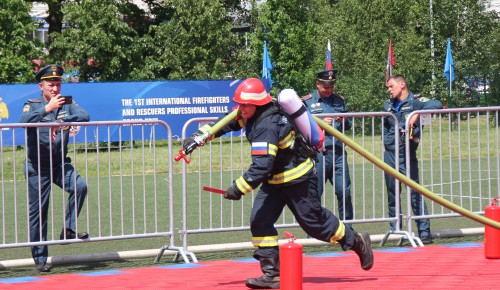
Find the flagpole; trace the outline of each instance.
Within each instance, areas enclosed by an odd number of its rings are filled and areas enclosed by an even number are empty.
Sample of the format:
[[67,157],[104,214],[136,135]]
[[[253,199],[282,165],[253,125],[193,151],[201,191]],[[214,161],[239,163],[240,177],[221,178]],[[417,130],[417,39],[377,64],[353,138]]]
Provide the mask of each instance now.
[[[449,67],[449,90],[448,103],[448,107],[451,108],[453,107],[452,96],[452,66],[450,62]],[[458,117],[458,116],[459,115],[455,114],[450,115],[453,116],[451,122],[450,127],[451,125],[451,130],[453,130],[454,124],[455,122],[455,127],[457,127]]]
[[[444,74],[447,79],[448,79],[449,83],[448,100],[447,105],[448,103],[448,107],[453,107],[452,90],[452,83],[454,79],[454,67],[451,48],[451,40],[452,39],[448,38],[447,43],[446,57],[444,69]],[[455,113],[451,114],[450,122],[450,126],[453,131],[453,125],[454,119],[458,118]],[[458,120],[455,121],[458,122]]]
[[451,98],[451,81],[452,83],[451,76],[451,62],[450,64],[450,91],[448,95],[448,101],[450,104],[451,105],[452,105]]
[[431,93],[432,97],[434,97],[435,91],[435,54],[434,48],[433,21],[433,2],[434,1],[430,0],[429,6],[430,16],[430,39],[431,59],[432,64],[431,85]]

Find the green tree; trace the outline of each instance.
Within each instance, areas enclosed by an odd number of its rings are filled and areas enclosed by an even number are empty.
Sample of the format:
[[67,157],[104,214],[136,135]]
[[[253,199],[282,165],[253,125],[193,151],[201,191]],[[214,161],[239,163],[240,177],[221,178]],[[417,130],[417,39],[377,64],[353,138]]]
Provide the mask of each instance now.
[[247,64],[238,72],[238,76],[251,77],[260,77],[262,69],[262,57],[264,40],[266,40],[273,67],[272,73],[274,92],[281,88],[291,87],[297,90],[299,94],[306,94],[312,87],[314,83],[314,73],[325,68],[326,46],[328,36],[327,29],[322,25],[331,7],[326,1],[320,0],[303,1],[299,0],[287,0],[283,1],[273,0],[268,0],[259,5],[254,3],[251,20],[254,24],[253,30],[248,37],[249,43],[248,51],[240,51],[240,62]]
[[36,28],[35,23],[30,17],[29,12],[31,8],[30,4],[20,0],[3,0],[1,5],[0,14],[0,83],[20,83],[33,81],[33,67],[32,60],[37,58],[43,54],[40,43],[36,41],[29,41],[27,36],[31,36]]
[[450,37],[452,44],[452,49],[455,68],[455,81],[453,82],[452,99],[445,102],[451,107],[462,106],[469,106],[473,104],[464,99],[470,90],[469,86],[476,80],[485,77],[489,78],[491,74],[491,65],[495,62],[491,57],[490,51],[493,29],[495,25],[494,15],[485,11],[485,1],[459,0],[461,1],[434,1],[434,18],[436,37],[436,58],[437,94],[442,100],[446,99],[449,93],[449,84],[443,74],[443,67],[446,55],[446,39]]
[[[493,26],[491,34],[489,38],[491,42],[491,46],[488,47],[488,53],[490,69],[490,79],[486,78],[483,79],[483,84],[487,84],[489,86],[489,90],[487,92],[483,92],[484,102],[480,105],[493,106],[500,106],[500,21],[496,21]],[[497,19],[500,18],[496,15]]]
[[[494,79],[494,69],[500,62],[493,48],[498,30],[498,19],[484,9],[484,1],[474,1],[470,0],[454,1],[449,0],[437,1],[431,14],[429,0],[408,1],[402,0],[343,0],[333,5],[327,16],[322,19],[321,29],[311,32],[311,36],[316,39],[324,39],[323,34],[326,28],[327,37],[331,40],[333,64],[340,71],[336,89],[348,98],[350,109],[356,111],[376,111],[382,109],[382,103],[388,98],[384,84],[388,44],[389,38],[392,38],[397,62],[394,73],[406,75],[412,91],[421,93],[427,96],[445,99],[447,95],[447,83],[442,72],[446,50],[446,38],[452,36],[457,44],[453,47],[456,58],[455,65],[458,85],[481,76],[485,80]],[[431,34],[434,38],[434,57],[431,51]],[[318,54],[323,57],[323,53]]]
[[477,65],[477,70],[476,78],[483,84],[489,84],[490,89],[488,91],[484,85],[483,88],[480,92],[485,97],[490,94],[496,101],[489,103],[487,98],[483,98],[482,100],[481,106],[493,105],[497,106],[500,105],[500,30],[500,21],[494,21],[488,23],[488,33],[485,33],[483,38],[479,39],[487,43],[483,44],[479,44],[479,47],[484,47],[485,52],[480,54]]
[[150,31],[139,42],[143,53],[137,56],[142,64],[135,67],[130,77],[135,80],[146,79],[218,79],[225,78],[228,74],[228,64],[232,61],[235,48],[235,37],[231,30],[232,24],[227,18],[227,13],[219,0],[169,0],[164,2],[166,7],[172,7],[174,12],[169,20],[150,27]]
[[[500,22],[497,14],[485,10],[486,0],[434,0],[431,14],[429,0],[280,0],[199,0],[144,0],[150,12],[143,11],[129,0],[76,0],[43,0],[48,6],[48,21],[51,42],[47,44],[48,52],[47,61],[66,64],[69,72],[78,70],[82,81],[98,76],[109,81],[179,79],[207,79],[261,77],[263,43],[266,39],[273,66],[273,96],[280,88],[293,87],[302,95],[314,88],[314,73],[324,68],[327,39],[331,42],[334,68],[339,70],[336,90],[345,96],[352,111],[379,111],[387,97],[384,83],[388,41],[392,37],[397,63],[394,72],[406,75],[412,91],[444,100],[447,96],[447,82],[442,72],[446,50],[446,39],[451,36],[455,68],[454,96],[459,98],[464,84],[477,80],[490,83],[490,91],[481,94],[483,105],[498,104],[500,99],[500,61],[499,48]],[[37,42],[31,43],[24,38],[32,33],[33,27],[27,13],[30,1],[4,0],[2,4],[0,42],[0,79],[5,82],[32,81],[32,59],[44,56]],[[12,75],[12,70],[19,70],[19,74]],[[431,48],[431,35],[435,44]]]
[[430,55],[428,31],[427,27],[428,13],[424,8],[422,1],[386,0],[345,0],[336,5],[332,16],[328,18],[328,25],[332,28],[333,56],[340,71],[338,81],[337,89],[349,97],[349,108],[354,111],[380,111],[383,103],[387,98],[385,86],[385,76],[389,39],[392,38],[397,65],[392,71],[406,76],[411,87],[416,92],[420,92],[425,86],[431,84],[431,63],[428,59]]
[[85,81],[97,78],[108,81],[121,81],[128,80],[131,70],[137,63],[138,57],[142,52],[137,47],[137,32],[125,23],[118,9],[126,0],[117,4],[115,0],[87,0],[80,3],[66,3],[63,8],[64,20],[66,27],[61,33],[53,32],[53,41],[50,45],[50,54],[47,58],[52,62],[60,63],[64,61],[68,72],[78,73],[81,80]]

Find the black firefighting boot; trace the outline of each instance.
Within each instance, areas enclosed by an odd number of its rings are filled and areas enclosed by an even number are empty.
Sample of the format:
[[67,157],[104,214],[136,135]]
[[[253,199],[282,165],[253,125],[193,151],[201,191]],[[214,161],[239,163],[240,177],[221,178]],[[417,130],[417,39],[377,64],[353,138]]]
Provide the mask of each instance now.
[[373,266],[374,260],[373,252],[371,248],[371,241],[369,233],[364,233],[360,234],[354,231],[355,238],[355,242],[352,250],[359,256],[362,269],[366,270],[370,270]]
[[261,270],[265,274],[258,278],[250,278],[246,280],[246,287],[253,289],[280,289],[280,282],[279,255],[274,257],[261,257],[259,258]]

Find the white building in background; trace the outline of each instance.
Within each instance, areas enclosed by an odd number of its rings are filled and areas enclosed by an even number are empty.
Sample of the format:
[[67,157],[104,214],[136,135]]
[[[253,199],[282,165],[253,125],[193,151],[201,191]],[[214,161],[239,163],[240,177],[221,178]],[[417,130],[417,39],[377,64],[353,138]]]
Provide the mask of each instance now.
[[490,9],[495,11],[499,13],[500,15],[500,0],[491,0],[491,2]]

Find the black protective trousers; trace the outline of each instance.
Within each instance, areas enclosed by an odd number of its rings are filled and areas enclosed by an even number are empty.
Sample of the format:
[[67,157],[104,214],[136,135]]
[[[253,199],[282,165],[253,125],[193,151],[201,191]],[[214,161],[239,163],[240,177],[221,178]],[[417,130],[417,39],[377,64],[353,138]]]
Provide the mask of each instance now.
[[[350,250],[354,244],[354,232],[349,227],[345,227],[331,211],[323,207],[318,193],[318,181],[315,173],[310,173],[309,178],[302,182],[288,185],[271,185],[266,183],[261,186],[255,199],[251,214],[251,232],[253,237],[268,237],[277,236],[278,233],[274,225],[286,205],[294,215],[301,228],[310,236],[319,240],[332,243],[331,238],[338,233],[339,226],[345,228],[345,235],[338,240],[343,250]],[[256,256],[270,256],[269,252],[270,248],[260,247],[255,253]],[[276,245],[274,248],[273,252],[277,250]]]

